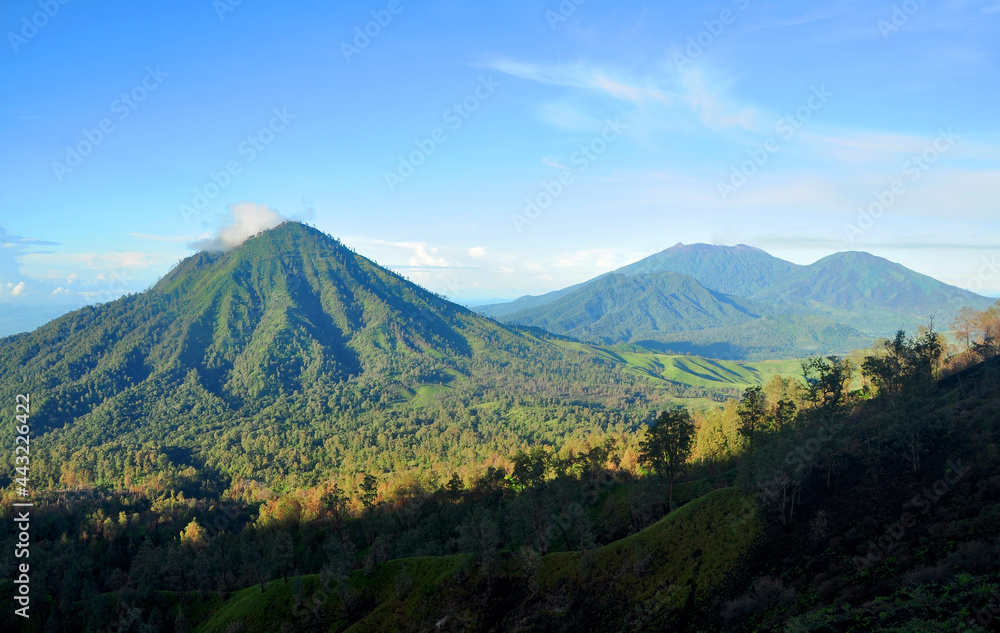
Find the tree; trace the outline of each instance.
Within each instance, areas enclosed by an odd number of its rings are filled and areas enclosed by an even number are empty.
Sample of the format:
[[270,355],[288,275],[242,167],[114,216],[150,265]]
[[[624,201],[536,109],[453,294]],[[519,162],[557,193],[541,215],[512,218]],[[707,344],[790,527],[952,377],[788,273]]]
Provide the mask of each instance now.
[[888,400],[894,410],[896,406],[896,399],[900,391],[906,343],[904,332],[899,331],[893,340],[885,340],[879,349],[872,355],[867,357],[862,364],[862,371],[865,377],[869,379],[883,398],[883,404]]
[[802,364],[802,368],[809,400],[822,409],[835,409],[845,401],[847,394],[847,389],[852,377],[852,368],[849,362],[836,356],[810,358]]
[[915,338],[907,338],[903,330],[898,331],[894,338],[885,342],[875,354],[866,358],[862,365],[863,374],[877,387],[879,394],[888,399],[894,410],[897,405],[897,399],[906,388],[908,393],[925,394],[929,384],[933,381],[934,373],[940,362],[943,352],[943,346],[940,335],[931,327],[921,328]]
[[943,346],[940,335],[934,331],[932,325],[919,329],[917,337],[907,338],[904,331],[900,330],[892,340],[883,343],[882,348],[863,362],[862,370],[877,388],[884,407],[888,401],[894,414],[895,423],[888,431],[895,442],[902,447],[915,473],[919,471],[921,463],[921,454],[926,450],[924,417],[920,413],[926,398],[934,391],[934,376],[943,355]]
[[530,454],[520,450],[514,457],[511,478],[520,489],[518,494],[526,494],[529,502],[531,524],[540,548],[546,550],[548,541],[544,533],[542,518],[539,515],[539,505],[536,499],[536,488],[544,481],[549,462],[549,453],[542,448],[537,448],[532,450]]
[[266,583],[270,580],[272,561],[265,558],[262,551],[263,543],[258,539],[256,534],[246,532],[240,548],[240,555],[244,584],[259,584],[262,594],[266,589]]
[[908,342],[906,363],[908,367],[908,377],[920,384],[933,381],[935,372],[939,367],[944,351],[944,346],[940,335],[934,329],[933,322],[928,326],[919,328],[917,336]]
[[762,428],[767,412],[767,402],[763,390],[760,386],[752,386],[745,390],[737,407],[737,413],[740,419],[740,434],[748,438],[752,447],[754,435]]
[[477,498],[491,502],[496,502],[500,500],[508,483],[506,476],[506,471],[502,468],[497,468],[490,465],[482,476],[476,480],[473,486],[473,493]]
[[777,404],[773,415],[774,425],[776,429],[780,429],[794,421],[797,412],[797,408],[794,402],[789,399],[785,398],[780,400]]
[[328,484],[320,498],[320,506],[323,512],[331,518],[335,528],[339,533],[348,515],[347,500],[339,488],[334,484]]
[[486,509],[480,506],[476,506],[457,528],[458,536],[458,546],[460,551],[472,553],[477,564],[487,567],[494,561],[497,548],[500,539],[499,528]]
[[451,478],[444,487],[448,499],[453,502],[457,502],[461,499],[462,495],[465,490],[465,485],[461,478],[457,472],[453,472]]
[[964,306],[959,312],[952,324],[956,337],[960,340],[964,339],[966,345],[966,349],[971,349],[972,344],[980,317],[980,312],[968,306]]
[[983,342],[990,340],[995,341],[1000,340],[1000,300],[998,302],[979,314],[976,325],[979,339]]
[[288,575],[293,566],[294,558],[295,545],[293,537],[282,529],[271,535],[267,542],[267,546],[266,557],[277,573],[283,577],[284,582],[288,583]]
[[990,359],[1000,353],[1000,301],[984,311],[977,313],[974,330],[976,335],[972,341],[972,350],[975,354],[984,359]]
[[520,450],[514,457],[513,462],[512,477],[515,483],[523,489],[539,485],[543,482],[550,460],[548,453],[543,448],[534,448],[530,454]]
[[660,475],[666,477],[668,486],[668,508],[673,509],[673,487],[676,477],[684,471],[687,460],[691,453],[694,434],[694,425],[690,414],[685,408],[662,412],[656,422],[648,428],[640,446],[640,460]]
[[138,551],[132,560],[128,576],[128,586],[136,591],[140,596],[147,597],[151,595],[160,576],[160,557],[155,546],[150,538],[145,538]]
[[374,511],[378,494],[377,487],[378,481],[372,474],[365,474],[361,486],[361,500],[366,512],[368,516],[369,532],[371,541],[373,544],[375,539],[374,526]]

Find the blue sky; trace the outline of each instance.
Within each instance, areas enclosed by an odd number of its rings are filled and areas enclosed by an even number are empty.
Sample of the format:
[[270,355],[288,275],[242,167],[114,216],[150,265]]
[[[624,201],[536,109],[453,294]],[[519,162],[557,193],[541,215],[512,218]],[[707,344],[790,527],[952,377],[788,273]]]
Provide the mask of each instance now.
[[953,284],[990,294],[1000,293],[1000,1],[769,3],[747,0],[701,3],[576,0],[491,4],[436,1],[343,3],[210,0],[142,3],[11,0],[0,10],[0,311],[42,304],[80,305],[148,287],[198,245],[218,244],[222,226],[230,237],[281,217],[305,220],[419,283],[465,303],[557,290],[681,242],[747,243],[802,264],[842,250],[867,250]]

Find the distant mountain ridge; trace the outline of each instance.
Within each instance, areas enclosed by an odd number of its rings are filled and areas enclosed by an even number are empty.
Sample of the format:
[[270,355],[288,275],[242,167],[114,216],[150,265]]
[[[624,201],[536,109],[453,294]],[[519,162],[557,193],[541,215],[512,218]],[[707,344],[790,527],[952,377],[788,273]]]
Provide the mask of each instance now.
[[705,288],[692,276],[671,272],[657,272],[639,275],[607,274],[582,287],[577,287],[555,301],[526,311],[536,316],[526,323],[515,312],[508,320],[513,323],[540,327],[554,333],[593,340],[608,344],[620,342],[622,331],[631,338],[646,336],[655,332],[684,330],[684,324],[699,323],[737,325],[759,317],[752,306],[736,298]]
[[632,275],[663,271],[676,272],[692,276],[707,288],[727,294],[752,298],[757,294],[773,286],[774,282],[788,277],[798,268],[796,264],[774,257],[760,249],[742,244],[734,246],[715,246],[704,244],[687,245],[679,243],[674,246],[644,259],[614,271],[619,274]]
[[[629,342],[671,346],[669,350],[699,353],[726,348],[728,354],[750,358],[770,354],[786,354],[842,352],[901,329],[912,330],[933,318],[946,327],[962,306],[984,309],[994,301],[933,279],[885,259],[863,252],[843,252],[830,255],[806,266],[794,264],[747,245],[725,246],[678,244],[652,256],[568,288],[535,297],[523,297],[509,303],[478,307],[477,311],[502,321],[537,327],[606,344]],[[702,311],[670,312],[679,295],[662,292],[658,299],[647,294],[637,303],[615,300],[637,285],[647,286],[653,276],[665,273],[685,275],[698,284],[700,298],[725,296],[744,313],[772,319],[748,329],[748,322],[738,325],[720,304],[687,296],[681,303],[701,305]],[[589,323],[580,319],[580,301],[593,305],[616,305],[621,314],[611,315],[606,309]],[[761,341],[747,340],[747,331],[768,332]],[[656,326],[635,328],[642,321]]]

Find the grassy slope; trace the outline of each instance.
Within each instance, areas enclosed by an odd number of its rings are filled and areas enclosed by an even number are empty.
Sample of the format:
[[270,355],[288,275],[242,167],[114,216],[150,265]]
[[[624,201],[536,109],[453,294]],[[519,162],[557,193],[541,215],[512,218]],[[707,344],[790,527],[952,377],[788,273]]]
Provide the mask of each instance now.
[[[506,630],[521,620],[542,631],[558,622],[587,621],[591,630],[620,630],[621,622],[637,613],[650,624],[692,614],[737,574],[764,532],[758,512],[745,504],[746,498],[735,488],[725,488],[697,498],[641,532],[597,549],[584,552],[562,552],[545,555],[533,577],[525,577],[509,556],[496,582],[508,588],[494,599],[505,604],[502,613],[467,598],[466,592],[481,589],[484,581],[474,574],[468,578],[469,556],[427,557],[390,561],[367,577],[357,570],[348,581],[359,597],[353,612],[346,614],[338,590],[322,591],[318,576],[308,576],[287,582],[273,581],[263,593],[257,585],[234,593],[211,616],[199,622],[190,621],[198,633],[224,633],[233,621],[242,622],[242,633],[270,633],[288,622],[301,631],[310,619],[306,609],[295,609],[296,594],[310,602],[315,595],[321,599],[320,630],[360,632],[428,630],[441,621],[445,631],[451,626],[487,629],[501,619]],[[567,601],[575,602],[571,613],[565,613],[559,605]]]
[[593,630],[614,630],[631,605],[644,614],[649,623],[670,621],[683,610],[701,606],[734,575],[763,534],[757,510],[741,511],[745,497],[734,487],[711,492],[683,506],[647,529],[592,552],[565,552],[546,555],[541,575],[541,587],[547,592],[561,588],[582,589],[589,594]]
[[588,352],[601,358],[626,365],[637,373],[651,378],[711,389],[718,388],[744,388],[755,385],[762,385],[776,375],[800,377],[801,373],[800,360],[796,359],[753,362],[742,362],[710,359],[696,356],[663,354],[650,351],[637,346],[626,346],[619,351],[617,347],[613,349],[555,339],[555,344],[568,348]]
[[[584,353],[600,359],[624,366],[627,370],[655,384],[674,383],[700,388],[730,397],[733,390],[742,390],[752,386],[765,384],[775,376],[801,378],[801,359],[759,361],[755,362],[720,360],[695,356],[658,353],[636,345],[628,344],[611,347],[597,346],[562,338],[553,337],[546,340],[559,347]],[[448,386],[424,385],[417,388],[409,403],[418,406],[427,406],[453,392]],[[696,409],[718,406],[718,402],[707,398],[692,397],[688,398],[675,398],[676,403]]]

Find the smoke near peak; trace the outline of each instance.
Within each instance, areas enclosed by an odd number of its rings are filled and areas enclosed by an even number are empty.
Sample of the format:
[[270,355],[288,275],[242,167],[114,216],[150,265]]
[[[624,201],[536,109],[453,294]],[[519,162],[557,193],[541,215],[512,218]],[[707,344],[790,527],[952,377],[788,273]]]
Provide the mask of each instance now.
[[262,231],[275,227],[284,222],[290,220],[266,205],[249,202],[244,202],[230,205],[226,214],[220,216],[220,225],[215,235],[192,243],[190,247],[198,250],[214,252],[229,250],[238,246],[251,237]]

